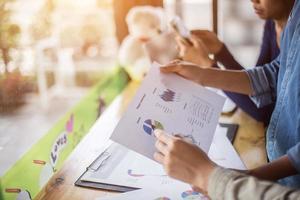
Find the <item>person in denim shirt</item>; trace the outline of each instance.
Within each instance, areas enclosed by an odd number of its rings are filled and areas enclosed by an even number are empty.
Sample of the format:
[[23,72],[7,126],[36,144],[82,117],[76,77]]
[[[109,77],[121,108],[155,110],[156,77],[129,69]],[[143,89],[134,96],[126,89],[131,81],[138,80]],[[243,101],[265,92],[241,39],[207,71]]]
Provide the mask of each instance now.
[[[273,180],[277,180],[282,179],[279,182],[284,185],[294,187],[300,187],[300,0],[286,0],[287,3],[293,3],[294,5],[287,24],[281,38],[281,52],[277,59],[272,62],[261,67],[258,67],[248,70],[241,71],[237,70],[223,70],[212,68],[199,67],[198,65],[176,61],[160,68],[163,73],[176,73],[185,78],[205,86],[213,87],[228,91],[250,95],[258,106],[263,106],[275,102],[275,108],[270,121],[267,132],[267,152],[270,163],[260,167],[248,171],[248,173],[262,179]],[[269,3],[274,3],[274,1],[266,0],[260,0]]]
[[[286,24],[293,5],[286,1],[272,1],[272,4],[265,3],[269,1],[252,0],[252,4],[256,14],[262,19],[266,20],[264,28],[262,43],[258,59],[256,63],[256,67],[260,67],[272,61],[277,58],[280,52],[279,48],[280,44],[280,37]],[[245,69],[234,57],[230,52],[226,45],[221,41],[215,33],[207,30],[193,30],[191,34],[203,42],[204,46],[199,46],[191,45],[183,40],[179,37],[176,38],[178,44],[180,57],[185,61],[191,62],[197,64],[202,65],[202,62],[209,58],[208,53],[214,55],[214,60],[217,62],[222,64],[224,68],[232,70],[241,70]],[[265,126],[268,126],[275,106],[275,102],[266,106],[259,108],[254,104],[249,96],[241,94],[224,91],[225,94],[241,109],[256,120],[264,123]],[[200,52],[207,50],[207,54],[202,57]],[[219,67],[216,64],[210,67]]]

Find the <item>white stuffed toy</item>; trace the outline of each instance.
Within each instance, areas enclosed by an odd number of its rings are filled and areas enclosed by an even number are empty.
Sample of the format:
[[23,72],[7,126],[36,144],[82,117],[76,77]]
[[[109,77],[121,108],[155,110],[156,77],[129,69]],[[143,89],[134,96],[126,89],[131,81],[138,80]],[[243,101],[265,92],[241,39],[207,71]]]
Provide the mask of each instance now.
[[126,20],[128,27],[129,31],[129,35],[125,38],[120,47],[119,54],[119,61],[120,65],[124,67],[132,79],[138,81],[142,80],[144,76],[150,68],[152,61],[156,61],[162,63],[166,63],[173,59],[177,56],[176,43],[172,34],[167,31],[167,26],[165,20],[163,9],[155,7],[149,6],[138,6],[131,9],[127,15]]

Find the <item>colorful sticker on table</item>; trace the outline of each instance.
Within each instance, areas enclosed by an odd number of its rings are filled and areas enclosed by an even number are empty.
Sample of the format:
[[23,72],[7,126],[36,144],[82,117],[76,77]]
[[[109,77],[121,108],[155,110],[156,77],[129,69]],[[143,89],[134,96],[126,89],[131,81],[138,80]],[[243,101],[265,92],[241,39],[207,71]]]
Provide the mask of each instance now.
[[74,116],[72,113],[70,117],[68,120],[65,125],[65,129],[67,132],[69,134],[73,132],[74,122]]
[[184,200],[206,200],[207,198],[205,196],[198,192],[191,190],[190,190],[183,192],[181,195],[181,196],[183,199]]
[[166,197],[159,197],[155,199],[153,200],[172,200],[170,198]]
[[148,119],[146,120],[145,120],[143,124],[143,128],[144,132],[148,134],[149,135],[153,135],[153,133],[155,129],[159,129],[163,130],[164,128],[162,124],[159,121]]
[[32,199],[30,194],[29,191],[17,188],[9,188],[5,189],[5,192],[8,193],[16,193],[17,195],[16,200],[30,200]]

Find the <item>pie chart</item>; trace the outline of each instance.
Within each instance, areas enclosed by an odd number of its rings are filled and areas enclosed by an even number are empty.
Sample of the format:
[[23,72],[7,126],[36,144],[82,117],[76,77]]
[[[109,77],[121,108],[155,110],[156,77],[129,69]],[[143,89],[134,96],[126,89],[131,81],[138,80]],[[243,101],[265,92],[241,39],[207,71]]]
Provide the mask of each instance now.
[[148,119],[144,121],[143,128],[144,132],[149,135],[153,135],[153,131],[156,129],[160,129],[163,130],[163,125],[159,122],[155,120]]

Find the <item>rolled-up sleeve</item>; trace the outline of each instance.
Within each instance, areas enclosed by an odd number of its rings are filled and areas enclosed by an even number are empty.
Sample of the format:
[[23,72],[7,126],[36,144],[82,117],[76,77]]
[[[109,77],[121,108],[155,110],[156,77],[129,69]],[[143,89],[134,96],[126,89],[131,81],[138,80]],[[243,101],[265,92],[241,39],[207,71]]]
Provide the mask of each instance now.
[[292,199],[300,199],[300,191],[298,190],[282,186],[276,183],[260,180],[254,177],[248,176],[246,174],[242,174],[235,171],[230,170],[221,168],[216,168],[210,177],[208,185],[208,194],[211,199],[216,200],[225,200],[238,199],[251,200],[255,199],[268,200],[275,199],[279,200]]
[[300,141],[299,143],[290,149],[289,150],[287,154],[289,159],[292,163],[295,168],[300,174]]
[[250,97],[252,100],[257,106],[258,107],[262,107],[270,104],[276,101],[276,91],[278,75],[279,67],[280,66],[279,57],[271,63],[265,65],[261,67],[256,67],[252,69],[246,70],[246,72],[248,75],[252,89],[253,93]]

